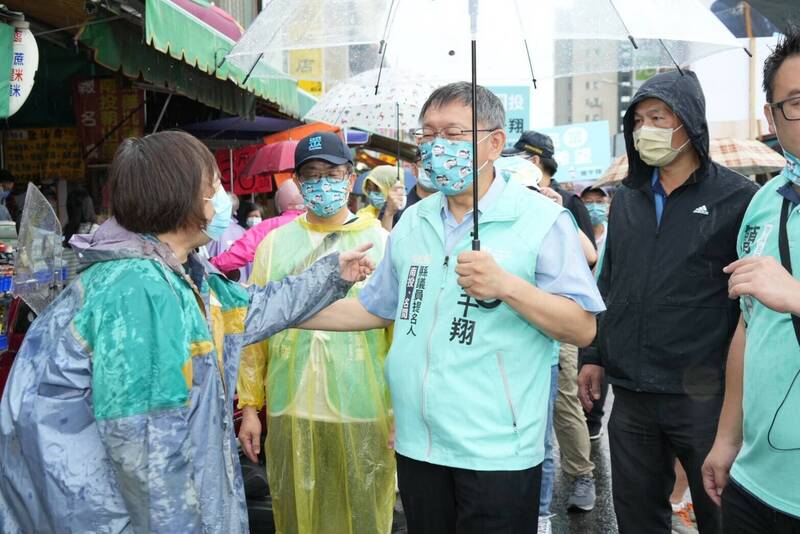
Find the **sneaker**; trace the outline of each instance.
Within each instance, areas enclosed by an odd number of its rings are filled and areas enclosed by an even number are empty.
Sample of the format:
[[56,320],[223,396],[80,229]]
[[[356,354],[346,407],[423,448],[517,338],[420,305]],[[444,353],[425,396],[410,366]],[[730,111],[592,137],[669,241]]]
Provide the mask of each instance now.
[[538,522],[538,527],[537,534],[552,534],[552,527],[551,522],[549,517],[539,517]]
[[588,512],[594,509],[596,499],[595,482],[592,476],[581,476],[576,479],[572,492],[567,503],[568,511],[573,512]]
[[603,435],[604,431],[602,423],[599,424],[587,423],[589,433],[589,437],[590,441],[595,441],[600,439]]
[[673,508],[671,529],[673,534],[699,534],[691,518],[688,506],[684,504]]

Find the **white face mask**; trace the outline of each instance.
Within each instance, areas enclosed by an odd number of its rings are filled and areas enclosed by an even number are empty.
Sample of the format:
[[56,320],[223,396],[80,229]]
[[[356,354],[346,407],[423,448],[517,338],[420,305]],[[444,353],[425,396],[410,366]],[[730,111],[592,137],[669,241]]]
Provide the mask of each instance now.
[[251,228],[261,223],[263,218],[259,217],[250,217],[246,219],[246,224],[248,228]]
[[644,126],[633,132],[634,146],[639,153],[642,160],[647,164],[654,167],[662,167],[668,165],[675,160],[679,153],[690,143],[690,139],[680,147],[676,149],[672,147],[672,142],[673,134],[682,128],[682,125],[675,129]]

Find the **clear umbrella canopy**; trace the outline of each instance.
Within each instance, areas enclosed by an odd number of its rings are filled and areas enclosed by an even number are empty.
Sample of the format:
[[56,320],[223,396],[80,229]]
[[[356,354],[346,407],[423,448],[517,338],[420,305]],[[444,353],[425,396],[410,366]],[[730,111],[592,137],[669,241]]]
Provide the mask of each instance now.
[[[425,101],[438,84],[415,80],[415,76],[390,68],[381,70],[371,69],[338,84],[321,98],[303,119],[339,125],[345,127],[353,127],[395,138],[399,135],[402,140],[412,142],[410,130],[417,127],[421,108]],[[376,87],[379,79],[382,81],[376,93]]]
[[702,57],[739,46],[734,37],[714,15],[696,0],[555,0],[327,0],[271,0],[230,53],[227,59],[247,72],[259,60],[265,60],[286,71],[286,51],[345,47],[350,76],[378,67],[385,51],[384,65],[414,73],[419,80],[451,81],[470,77],[470,38],[478,40],[478,79],[484,82],[530,82],[534,76],[541,79],[604,72],[614,72],[679,65],[685,66]]

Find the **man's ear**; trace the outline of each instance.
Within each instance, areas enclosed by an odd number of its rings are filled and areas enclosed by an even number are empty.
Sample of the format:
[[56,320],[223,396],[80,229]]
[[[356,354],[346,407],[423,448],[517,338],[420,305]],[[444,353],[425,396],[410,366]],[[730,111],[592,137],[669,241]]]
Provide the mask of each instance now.
[[769,103],[764,105],[764,115],[767,121],[769,126],[769,130],[771,134],[776,135],[776,130],[774,122],[774,117],[773,113],[775,109],[771,107]]
[[505,146],[507,138],[506,132],[502,129],[499,129],[491,134],[490,141],[491,150],[490,152],[489,159],[495,161],[499,159]]

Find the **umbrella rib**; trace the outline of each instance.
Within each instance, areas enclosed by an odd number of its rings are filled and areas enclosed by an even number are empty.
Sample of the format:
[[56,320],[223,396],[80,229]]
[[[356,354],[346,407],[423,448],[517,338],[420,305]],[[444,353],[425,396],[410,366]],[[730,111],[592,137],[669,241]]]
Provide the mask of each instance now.
[[678,71],[683,77],[684,73],[680,66],[674,58],[672,54],[664,42],[663,39],[658,39],[659,42],[666,52],[675,66]]
[[379,53],[381,56],[375,88],[375,95],[378,95],[383,68],[386,56],[386,49],[388,46],[387,39],[394,20],[394,16],[396,15],[395,3],[399,4],[399,0],[392,0],[389,8],[382,38],[380,42]]
[[525,48],[528,63],[531,75],[533,86],[535,90],[537,87],[537,80],[534,71],[530,50],[528,42],[526,35],[525,27],[523,25],[523,18],[521,15],[519,8],[518,1],[514,0],[513,2],[517,16],[517,20],[519,21],[520,30],[523,36],[523,41]]
[[628,38],[634,48],[638,50],[638,45],[635,39],[631,33],[624,19],[615,4],[614,0],[609,0],[610,4],[614,10],[623,27],[628,35]]

